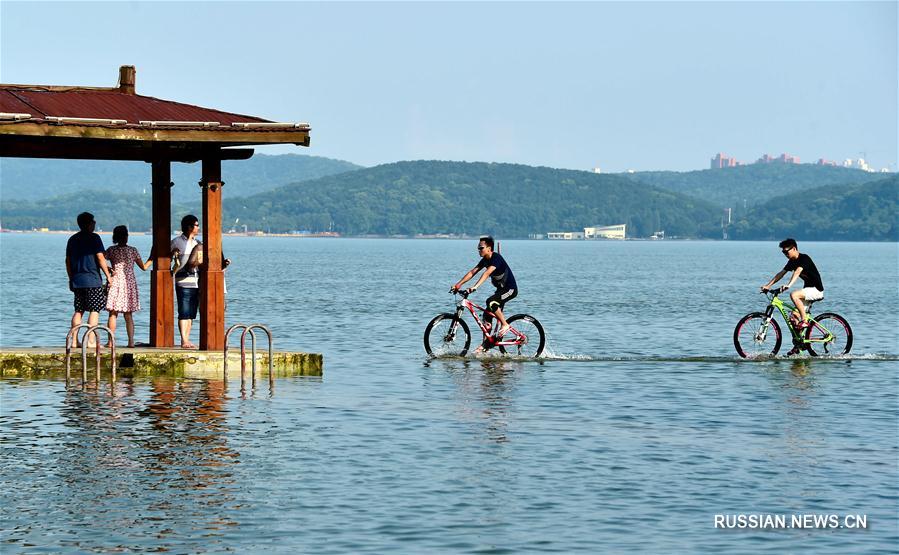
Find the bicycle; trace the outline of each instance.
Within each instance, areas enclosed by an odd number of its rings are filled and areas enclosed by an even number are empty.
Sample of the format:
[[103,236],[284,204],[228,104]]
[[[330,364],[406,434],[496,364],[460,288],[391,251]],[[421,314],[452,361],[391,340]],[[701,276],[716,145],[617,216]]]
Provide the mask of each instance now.
[[755,312],[745,315],[738,323],[734,331],[733,339],[736,350],[741,357],[748,358],[768,355],[773,356],[779,351],[782,339],[780,326],[774,318],[774,309],[778,310],[786,323],[791,335],[794,347],[799,350],[806,349],[813,356],[846,354],[851,350],[853,339],[852,329],[846,319],[836,313],[823,313],[813,318],[811,314],[811,307],[816,301],[806,302],[807,327],[799,330],[790,314],[797,309],[794,305],[777,298],[785,289],[778,288],[760,292],[771,300],[764,312]]
[[485,337],[482,346],[485,351],[496,346],[501,353],[532,358],[539,357],[543,352],[545,345],[545,334],[542,326],[536,318],[526,314],[516,314],[507,319],[511,329],[501,337],[495,337],[500,325],[497,318],[491,313],[495,322],[493,331],[478,315],[476,310],[486,314],[490,312],[468,300],[469,292],[457,290],[454,294],[456,309],[454,313],[439,314],[428,323],[424,333],[424,344],[426,352],[433,357],[442,356],[465,356],[470,346],[471,336],[468,326],[461,316],[467,308]]

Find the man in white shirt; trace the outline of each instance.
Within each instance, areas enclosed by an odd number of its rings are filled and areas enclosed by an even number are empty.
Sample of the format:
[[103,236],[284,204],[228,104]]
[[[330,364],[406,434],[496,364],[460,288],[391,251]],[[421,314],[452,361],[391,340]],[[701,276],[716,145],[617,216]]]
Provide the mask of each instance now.
[[181,340],[181,347],[185,349],[196,349],[196,345],[190,342],[190,335],[193,321],[197,316],[199,301],[198,276],[198,268],[202,261],[202,244],[194,238],[199,232],[199,222],[197,217],[193,215],[186,215],[181,222],[182,234],[174,238],[171,242],[171,257],[178,257],[178,269],[175,274],[175,281],[178,312],[178,323]]

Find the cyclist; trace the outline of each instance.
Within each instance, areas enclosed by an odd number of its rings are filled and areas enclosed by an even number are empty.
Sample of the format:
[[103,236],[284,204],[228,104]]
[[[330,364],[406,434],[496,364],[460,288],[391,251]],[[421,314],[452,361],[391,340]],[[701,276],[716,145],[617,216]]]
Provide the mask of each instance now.
[[477,249],[481,260],[455,284],[449,290],[454,293],[460,290],[461,286],[468,281],[483,269],[485,270],[474,286],[468,289],[467,293],[474,293],[489,276],[496,290],[486,301],[488,312],[484,312],[484,322],[489,327],[492,321],[491,312],[495,314],[501,326],[496,337],[500,337],[508,331],[510,327],[506,320],[502,311],[505,304],[517,296],[517,285],[513,273],[503,257],[498,253],[493,251],[494,245],[494,239],[490,236],[480,237]]
[[804,302],[811,302],[823,299],[824,295],[824,286],[820,275],[812,259],[806,254],[799,252],[795,239],[787,238],[779,243],[782,252],[788,259],[787,264],[766,284],[761,287],[761,291],[767,291],[789,272],[793,272],[786,286],[781,287],[783,291],[787,290],[801,277],[804,283],[804,288],[791,292],[790,297],[798,311],[798,322],[797,327],[801,333],[807,325],[806,319],[806,310]]

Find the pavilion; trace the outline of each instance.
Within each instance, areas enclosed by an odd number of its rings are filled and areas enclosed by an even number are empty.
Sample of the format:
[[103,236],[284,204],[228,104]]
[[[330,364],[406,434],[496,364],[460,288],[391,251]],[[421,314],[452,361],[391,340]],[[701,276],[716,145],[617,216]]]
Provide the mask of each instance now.
[[174,347],[174,297],[169,246],[171,236],[171,162],[201,162],[203,261],[200,271],[200,350],[222,350],[225,342],[224,297],[224,277],[221,265],[222,239],[222,191],[221,160],[246,160],[254,154],[253,145],[286,144],[310,146],[310,126],[304,123],[278,123],[259,118],[135,94],[135,66],[121,66],[117,88],[0,84],[0,156],[13,157],[142,161],[151,164],[152,199],[153,269],[151,273],[150,344],[155,347]]

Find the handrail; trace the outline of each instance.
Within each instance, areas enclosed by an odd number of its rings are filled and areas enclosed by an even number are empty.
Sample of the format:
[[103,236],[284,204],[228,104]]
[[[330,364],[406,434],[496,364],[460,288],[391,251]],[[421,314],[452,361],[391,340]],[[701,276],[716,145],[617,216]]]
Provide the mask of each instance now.
[[241,337],[241,342],[242,358],[245,354],[245,335],[249,332],[251,335],[252,357],[252,386],[255,387],[256,381],[255,341],[255,333],[251,330],[260,329],[266,333],[268,339],[269,383],[271,388],[274,384],[273,365],[273,338],[270,329],[262,324],[252,324],[245,329]]
[[261,324],[243,324],[239,323],[231,326],[226,332],[223,354],[224,361],[223,368],[223,381],[227,387],[228,377],[228,343],[231,333],[238,328],[242,328],[240,347],[241,349],[241,391],[245,390],[246,362],[246,336],[249,332],[251,339],[252,381],[252,387],[255,388],[256,384],[256,337],[254,329],[261,329],[266,333],[268,340],[269,362],[269,381],[270,387],[274,387],[273,360],[273,338],[269,328]]
[[[247,329],[247,324],[235,324],[228,328],[226,332],[225,339],[225,344],[223,350],[223,356],[224,360],[223,369],[223,379],[225,386],[227,386],[228,378],[228,344],[231,333],[236,329],[239,328]],[[243,373],[243,367],[242,369],[242,375]],[[243,383],[243,376],[242,381]],[[242,361],[243,364],[243,358]]]
[[116,379],[117,360],[116,355],[115,338],[113,333],[108,327],[101,325],[91,325],[83,323],[69,330],[66,339],[66,384],[68,388],[70,380],[70,357],[73,346],[76,342],[77,332],[82,328],[89,328],[81,337],[82,365],[82,387],[87,383],[87,338],[92,332],[95,337],[96,381],[99,385],[101,366],[101,349],[99,337],[95,330],[103,330],[107,332],[110,346],[111,364],[111,379],[114,383]]
[[[65,359],[66,367],[66,385],[68,388],[70,381],[70,370],[71,364],[70,357],[73,346],[77,344],[77,332],[82,328],[91,328],[91,324],[82,323],[75,327],[71,328],[67,334],[66,339]],[[82,368],[82,385],[87,381],[87,373],[86,363],[83,363]],[[81,343],[83,344],[83,337]],[[84,337],[86,337],[86,332]]]
[[[116,350],[114,333],[107,326],[99,325],[95,325],[88,330],[85,334],[85,339],[89,333],[94,332],[96,341],[95,343],[96,373],[96,380],[99,384],[101,363],[100,351],[101,347],[99,337],[94,330],[102,330],[107,332],[110,346],[111,364],[111,379],[114,383],[116,379]],[[86,343],[82,340],[82,364],[86,369],[87,359],[86,351],[87,347]]]

